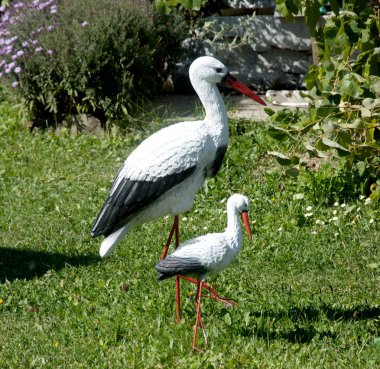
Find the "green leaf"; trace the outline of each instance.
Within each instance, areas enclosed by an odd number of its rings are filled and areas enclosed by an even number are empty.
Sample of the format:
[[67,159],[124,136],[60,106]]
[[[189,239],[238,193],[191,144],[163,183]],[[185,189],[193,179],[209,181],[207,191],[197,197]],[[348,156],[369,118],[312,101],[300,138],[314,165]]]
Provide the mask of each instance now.
[[372,113],[371,115],[371,110],[367,108],[364,107],[360,109],[361,115],[364,119],[365,118],[371,117]]
[[371,109],[373,106],[375,100],[372,98],[365,98],[364,100],[363,98],[362,105],[366,108]]
[[286,19],[290,20],[294,19],[293,15],[297,15],[300,11],[299,2],[294,0],[276,0],[276,11],[283,15]]
[[360,176],[363,176],[364,173],[366,168],[366,163],[363,161],[358,161],[355,165],[358,171]]
[[367,144],[362,144],[360,145],[356,145],[354,148],[353,153],[356,158],[363,161],[376,155],[378,155],[379,150],[377,148]]
[[372,55],[368,58],[363,71],[363,75],[364,77],[368,77],[371,75],[379,76],[380,74],[380,51],[374,51]]
[[198,11],[201,9],[202,1],[203,0],[193,0],[192,3],[193,3],[192,8],[193,10]]
[[380,96],[380,77],[376,76],[370,76],[370,91],[375,94],[375,95]]
[[337,149],[339,154],[344,153],[348,154],[351,152],[337,142],[332,140],[328,138],[323,137],[321,140],[324,145],[328,147]]
[[227,312],[224,316],[224,321],[229,327],[232,323],[232,321],[230,313]]
[[291,159],[287,156],[279,152],[273,151],[269,151],[268,154],[275,157],[279,164],[282,165],[287,166],[292,164],[292,163]]
[[267,115],[271,116],[275,114],[275,111],[273,109],[266,107],[265,106],[264,110]]
[[305,17],[306,22],[310,28],[310,31],[311,35],[315,35],[316,27],[317,25],[321,15],[319,10],[320,6],[320,5],[318,0],[306,0]]
[[287,130],[283,128],[270,124],[268,127],[268,134],[274,138],[278,140],[282,140],[289,137],[290,136]]
[[343,95],[348,96],[353,98],[357,98],[363,93],[363,89],[359,86],[358,80],[351,74],[346,74],[343,78],[340,87],[340,91]]
[[293,167],[288,169],[287,169],[285,173],[287,175],[291,177],[295,178],[299,176],[299,172],[300,172],[298,168],[297,167]]

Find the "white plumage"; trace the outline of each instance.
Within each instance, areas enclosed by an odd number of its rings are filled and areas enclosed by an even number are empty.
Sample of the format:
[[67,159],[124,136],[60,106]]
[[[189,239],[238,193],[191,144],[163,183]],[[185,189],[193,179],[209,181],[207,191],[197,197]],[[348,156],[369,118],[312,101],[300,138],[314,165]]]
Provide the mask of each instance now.
[[249,201],[247,197],[239,194],[234,194],[228,199],[227,206],[227,227],[223,233],[212,233],[204,235],[188,241],[182,244],[172,253],[156,265],[156,269],[159,273],[159,281],[175,275],[181,275],[194,276],[199,280],[204,280],[208,274],[219,272],[228,266],[241,250],[243,238],[241,225],[239,217],[241,214],[250,238],[252,238],[248,220],[245,214],[249,211]]
[[260,103],[266,105],[259,97],[229,74],[227,69],[221,62],[211,57],[200,57],[192,63],[189,73],[191,82],[201,101],[206,111],[205,119],[201,121],[182,122],[163,129],[150,136],[137,147],[129,156],[120,170],[113,184],[109,195],[92,227],[92,236],[105,236],[99,252],[102,257],[109,256],[123,237],[132,227],[169,214],[176,216],[190,209],[192,205],[196,194],[206,178],[215,176],[219,169],[228,145],[228,117],[223,101],[216,84],[224,80],[234,88]]
[[[241,215],[250,239],[252,239],[248,216],[249,204],[248,198],[239,194],[234,194],[229,199],[227,203],[227,229],[222,233],[213,233],[198,237],[182,244],[172,253],[158,263],[155,267],[158,273],[158,280],[163,280],[175,276],[193,281],[191,277],[196,277],[197,289],[197,312],[193,340],[193,351],[196,347],[197,333],[199,323],[203,331],[206,343],[207,343],[207,336],[205,332],[200,311],[201,300],[202,296],[202,288],[206,287],[210,292],[214,291],[209,287],[203,283],[208,274],[219,272],[228,266],[241,250],[243,238],[239,215]],[[231,300],[221,298],[213,293],[214,297],[218,300],[225,302],[230,302]]]

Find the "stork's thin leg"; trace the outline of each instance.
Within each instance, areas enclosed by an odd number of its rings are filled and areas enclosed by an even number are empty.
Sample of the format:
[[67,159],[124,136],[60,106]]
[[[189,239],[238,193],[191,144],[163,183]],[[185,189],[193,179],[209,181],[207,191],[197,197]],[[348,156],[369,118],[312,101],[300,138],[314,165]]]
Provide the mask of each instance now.
[[[224,298],[220,297],[216,292],[215,290],[205,283],[203,283],[201,287],[207,290],[212,294],[210,295],[202,295],[205,297],[214,299],[218,301],[222,302],[228,306],[231,305],[236,304],[236,301],[232,299]],[[189,277],[180,275],[178,277],[186,280],[192,283],[198,284],[197,283],[199,282],[197,280]]]
[[[173,224],[170,232],[166,243],[161,257],[161,260],[165,259],[166,255],[167,255],[168,249],[172,240],[173,235],[175,232],[177,239],[178,237],[179,218],[177,215],[173,217],[175,218],[174,219]],[[177,241],[176,242],[177,244]]]
[[[208,338],[205,330],[203,321],[202,316],[202,314],[200,314],[199,319],[199,323],[201,327],[203,334],[206,346],[208,343]],[[197,306],[197,302],[195,300],[195,306]]]
[[[165,259],[166,256],[171,242],[173,237],[173,233],[175,236],[175,247],[176,249],[179,245],[179,216],[175,214],[173,224],[163,251],[161,258],[161,260]],[[179,323],[180,321],[180,280],[178,276],[176,276],[176,322]]]
[[201,318],[200,313],[200,309],[202,293],[202,288],[203,280],[199,280],[201,281],[197,281],[197,305],[196,320],[194,329],[193,344],[192,349],[195,350],[196,348],[196,342],[198,326]]
[[[181,305],[180,300],[180,280],[179,276],[176,276],[176,321],[178,325],[180,322],[181,315],[180,310]],[[175,249],[177,249],[179,245],[179,223],[178,216],[176,216],[177,218],[177,225],[175,229]]]

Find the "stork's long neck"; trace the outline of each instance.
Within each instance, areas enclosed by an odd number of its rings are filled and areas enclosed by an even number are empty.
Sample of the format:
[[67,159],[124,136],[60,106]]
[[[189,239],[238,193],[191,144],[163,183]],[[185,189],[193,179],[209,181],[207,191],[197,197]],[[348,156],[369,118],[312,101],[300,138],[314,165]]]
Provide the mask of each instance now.
[[197,79],[193,84],[194,88],[198,95],[206,112],[206,115],[204,121],[209,127],[208,128],[210,132],[216,139],[218,145],[225,145],[228,141],[228,117],[224,102],[220,93],[216,85],[203,80]]
[[235,239],[236,243],[235,247],[240,249],[242,242],[243,237],[241,224],[239,216],[239,213],[235,207],[228,204],[227,207],[227,224],[226,233],[233,235],[234,239]]

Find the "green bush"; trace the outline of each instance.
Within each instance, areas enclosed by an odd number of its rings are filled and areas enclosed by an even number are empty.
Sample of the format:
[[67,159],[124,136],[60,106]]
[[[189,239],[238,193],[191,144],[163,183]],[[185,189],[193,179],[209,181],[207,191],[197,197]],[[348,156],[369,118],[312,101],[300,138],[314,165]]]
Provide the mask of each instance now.
[[[276,158],[287,166],[298,164],[304,155],[301,148],[307,151],[310,156],[319,157],[336,154],[340,157],[340,167],[345,169],[348,175],[343,177],[361,183],[352,187],[369,195],[374,202],[380,200],[380,29],[380,8],[378,2],[359,0],[345,2],[345,8],[340,10],[337,1],[329,1],[333,11],[318,27],[320,16],[320,5],[318,0],[296,2],[294,1],[275,0],[285,15],[291,16],[302,10],[318,45],[319,65],[312,65],[304,79],[308,92],[304,95],[311,101],[306,114],[286,111],[276,112],[267,108],[272,124],[270,129],[273,136],[281,140],[288,140],[292,152],[288,157],[275,153]],[[355,178],[350,176],[355,173]]]
[[174,62],[180,51],[180,43],[187,33],[185,24],[178,15],[172,14],[170,18],[156,12],[153,5],[148,0],[67,0],[63,1],[55,0],[41,1],[35,0],[13,2],[3,15],[0,25],[1,53],[4,58],[1,62],[0,71],[7,82],[13,86],[27,104],[34,124],[44,126],[59,123],[67,116],[83,113],[93,114],[103,122],[119,119],[126,115],[133,114],[137,105],[144,97],[148,97],[158,91],[165,76],[165,69]]

